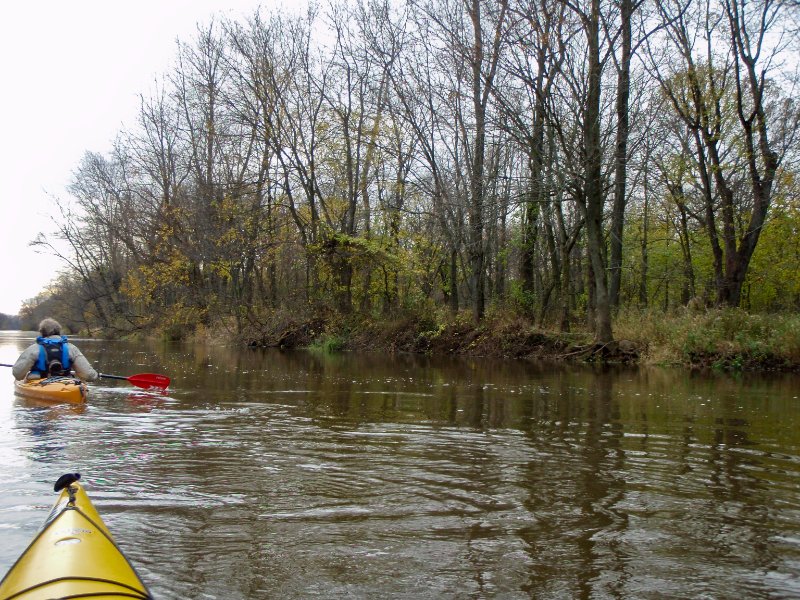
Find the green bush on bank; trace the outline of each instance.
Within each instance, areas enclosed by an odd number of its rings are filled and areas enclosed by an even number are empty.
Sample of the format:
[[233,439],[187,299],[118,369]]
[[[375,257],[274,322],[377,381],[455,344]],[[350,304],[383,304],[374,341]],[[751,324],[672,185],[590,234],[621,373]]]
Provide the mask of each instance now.
[[336,353],[342,351],[346,345],[346,339],[339,335],[324,333],[314,340],[308,347],[309,350],[328,354]]

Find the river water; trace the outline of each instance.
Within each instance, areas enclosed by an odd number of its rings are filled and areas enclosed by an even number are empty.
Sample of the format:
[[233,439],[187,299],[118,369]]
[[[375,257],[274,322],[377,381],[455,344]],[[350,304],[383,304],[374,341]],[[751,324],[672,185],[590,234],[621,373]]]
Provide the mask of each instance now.
[[[800,379],[796,376],[698,376],[671,370],[604,370],[505,361],[432,359],[410,356],[362,356],[74,339],[99,371],[112,374],[165,373],[173,379],[168,395],[148,394],[124,382],[106,379],[92,385],[87,406],[40,406],[14,396],[9,368],[0,395],[0,473],[4,487],[0,500],[0,573],[4,573],[35,535],[55,500],[51,485],[63,472],[80,471],[90,496],[117,540],[156,598],[757,598],[800,597]],[[34,338],[31,333],[1,332],[0,362],[11,363]]]

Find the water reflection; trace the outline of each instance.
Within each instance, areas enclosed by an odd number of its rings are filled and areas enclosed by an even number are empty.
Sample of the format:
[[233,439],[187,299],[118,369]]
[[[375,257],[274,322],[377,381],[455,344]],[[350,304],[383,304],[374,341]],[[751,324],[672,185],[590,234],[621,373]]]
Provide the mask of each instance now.
[[67,404],[55,405],[37,400],[17,397],[15,401],[17,408],[15,413],[16,430],[20,433],[19,442],[27,450],[26,454],[31,460],[49,463],[57,462],[68,442],[63,423],[72,415],[80,415],[85,413],[86,409],[85,405]]
[[[84,345],[105,373],[165,372],[173,379],[169,396],[152,396],[121,384],[94,386],[84,414],[32,413],[39,408],[9,403],[0,441],[0,467],[8,480],[38,501],[56,470],[82,470],[101,513],[156,595],[163,598],[448,597],[621,598],[674,597],[783,597],[800,595],[800,518],[797,379],[701,377],[659,370],[585,369],[513,362],[435,360],[417,356],[361,357],[114,341]],[[8,522],[10,549],[0,549],[0,568],[9,565],[29,539],[19,516],[34,512],[34,502],[0,500],[0,522]]]

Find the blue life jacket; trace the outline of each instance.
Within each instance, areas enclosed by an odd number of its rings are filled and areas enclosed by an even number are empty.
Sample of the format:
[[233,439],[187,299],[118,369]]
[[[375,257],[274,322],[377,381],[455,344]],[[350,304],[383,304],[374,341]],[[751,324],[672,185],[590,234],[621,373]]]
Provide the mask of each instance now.
[[70,373],[71,366],[66,336],[61,336],[60,339],[52,339],[39,336],[36,340],[40,347],[39,356],[31,371],[37,373],[42,377],[66,375]]

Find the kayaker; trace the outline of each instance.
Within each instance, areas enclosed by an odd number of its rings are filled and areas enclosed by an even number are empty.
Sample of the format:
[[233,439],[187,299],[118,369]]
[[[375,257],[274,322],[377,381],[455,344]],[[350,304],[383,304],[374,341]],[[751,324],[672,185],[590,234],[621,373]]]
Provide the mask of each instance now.
[[54,319],[48,317],[42,320],[39,325],[40,336],[35,343],[24,350],[12,368],[13,375],[17,380],[46,378],[52,376],[69,376],[73,370],[80,379],[86,381],[93,381],[98,379],[98,373],[75,345],[67,341],[67,337],[61,335],[61,325]]

